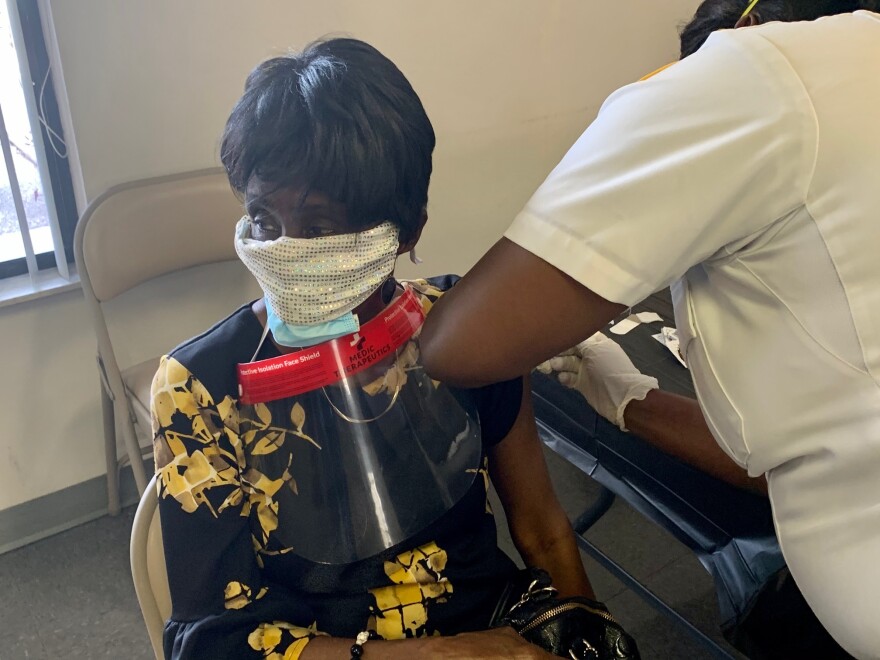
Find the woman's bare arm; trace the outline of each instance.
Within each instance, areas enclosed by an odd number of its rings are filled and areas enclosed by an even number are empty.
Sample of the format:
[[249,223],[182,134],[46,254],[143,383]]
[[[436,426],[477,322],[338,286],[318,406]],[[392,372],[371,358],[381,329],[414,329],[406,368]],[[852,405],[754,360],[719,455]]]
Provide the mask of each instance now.
[[535,422],[529,379],[525,377],[522,400],[518,417],[506,438],[490,450],[489,457],[490,476],[505,510],[513,541],[527,565],[543,568],[549,572],[561,596],[581,595],[595,598],[580,557],[571,525],[556,496],[545,461]]

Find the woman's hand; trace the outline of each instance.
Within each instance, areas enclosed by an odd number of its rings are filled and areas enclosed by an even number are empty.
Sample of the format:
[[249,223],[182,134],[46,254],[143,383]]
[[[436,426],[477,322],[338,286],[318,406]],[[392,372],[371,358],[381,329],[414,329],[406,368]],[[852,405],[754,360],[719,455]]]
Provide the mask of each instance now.
[[442,637],[432,638],[432,642],[436,640],[436,649],[432,643],[424,657],[439,660],[450,658],[460,659],[467,658],[476,660],[483,659],[538,660],[550,660],[556,657],[524,639],[509,626],[485,631],[465,633],[450,637]]
[[[444,660],[451,659],[460,660],[464,658],[475,660],[551,660],[556,657],[525,640],[510,627],[503,627],[484,631],[465,633],[453,636],[444,636],[388,641],[371,641],[363,645],[363,659],[380,658],[387,660]],[[309,641],[299,658],[303,660],[337,660],[347,656],[354,640],[320,636]]]

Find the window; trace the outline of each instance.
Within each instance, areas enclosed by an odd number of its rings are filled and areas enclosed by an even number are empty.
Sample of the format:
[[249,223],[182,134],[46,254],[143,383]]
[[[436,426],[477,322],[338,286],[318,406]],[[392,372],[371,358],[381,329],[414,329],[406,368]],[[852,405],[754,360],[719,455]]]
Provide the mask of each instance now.
[[0,160],[0,279],[57,267],[61,275],[68,276],[67,264],[73,261],[72,243],[77,213],[53,83],[36,0],[11,0],[0,3],[0,138],[3,156]]

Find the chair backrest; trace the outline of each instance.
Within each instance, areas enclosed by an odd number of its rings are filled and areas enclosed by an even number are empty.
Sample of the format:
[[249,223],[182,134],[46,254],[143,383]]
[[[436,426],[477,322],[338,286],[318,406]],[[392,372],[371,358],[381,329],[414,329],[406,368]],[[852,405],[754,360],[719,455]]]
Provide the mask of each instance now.
[[158,357],[186,339],[206,329],[244,303],[259,296],[259,287],[235,255],[233,240],[235,224],[242,215],[242,205],[233,193],[221,168],[197,171],[137,181],[114,187],[93,201],[80,219],[75,236],[74,249],[85,300],[89,307],[109,388],[115,397],[124,397],[119,370]]
[[166,570],[158,508],[158,493],[155,475],[143,494],[136,512],[132,529],[130,545],[130,556],[132,575],[138,600],[146,625],[152,646],[157,660],[164,660],[162,638],[165,621],[171,616],[171,599]]
[[75,240],[75,251],[81,278],[88,282],[90,291],[99,302],[106,302],[141,283],[164,274],[195,266],[235,259],[232,237],[235,224],[242,214],[241,204],[232,192],[222,168],[203,170],[131,182],[111,188],[91,203],[78,223]]

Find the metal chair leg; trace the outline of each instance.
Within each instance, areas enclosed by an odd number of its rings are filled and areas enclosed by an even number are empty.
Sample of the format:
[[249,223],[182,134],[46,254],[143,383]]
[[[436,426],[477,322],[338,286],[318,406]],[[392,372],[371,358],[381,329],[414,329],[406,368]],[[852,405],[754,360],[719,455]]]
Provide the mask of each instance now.
[[610,508],[614,502],[615,496],[613,492],[601,485],[599,495],[593,504],[582,513],[572,525],[576,534],[581,535],[594,525]]
[[119,477],[118,458],[116,450],[116,436],[115,419],[113,402],[102,383],[101,390],[101,398],[105,453],[108,506],[108,514],[114,517],[120,513],[121,507],[119,488]]
[[121,401],[115,401],[117,408],[115,412],[120,420],[120,425],[122,429],[124,442],[137,488],[139,496],[143,494],[148,484],[148,479],[144,467],[140,448],[137,437],[128,407],[128,402],[125,398]]

